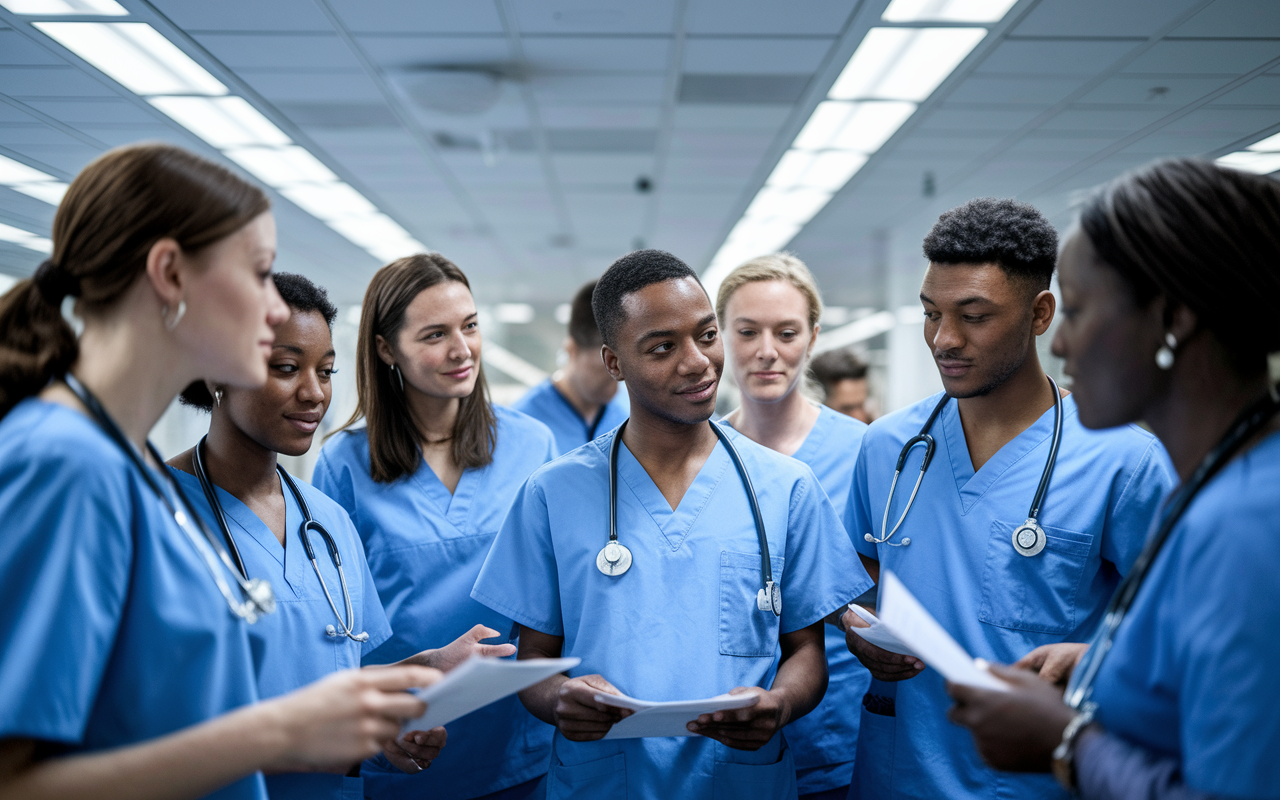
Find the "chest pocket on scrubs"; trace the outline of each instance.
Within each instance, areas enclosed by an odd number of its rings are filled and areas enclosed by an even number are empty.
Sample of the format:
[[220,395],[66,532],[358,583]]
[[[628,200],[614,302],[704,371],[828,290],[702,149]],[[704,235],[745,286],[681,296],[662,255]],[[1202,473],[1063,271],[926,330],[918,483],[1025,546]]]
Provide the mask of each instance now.
[[978,618],[985,623],[1010,629],[1059,635],[1069,634],[1077,628],[1076,601],[1094,543],[1094,535],[1045,526],[1046,548],[1035,557],[1021,556],[1012,545],[1012,532],[1021,522],[996,521],[991,525],[982,580],[983,594]]
[[607,757],[571,766],[560,763],[555,757],[548,776],[547,800],[556,800],[560,798],[614,798],[625,800],[627,793],[625,754],[618,753]]
[[[759,554],[721,551],[719,594],[719,650],[722,655],[750,657],[773,657],[778,647],[779,618],[770,611],[760,611],[757,605],[757,594],[761,587],[761,560]],[[786,581],[783,573],[784,557],[771,557],[771,566],[774,577],[785,589]],[[783,600],[785,606],[785,590]]]

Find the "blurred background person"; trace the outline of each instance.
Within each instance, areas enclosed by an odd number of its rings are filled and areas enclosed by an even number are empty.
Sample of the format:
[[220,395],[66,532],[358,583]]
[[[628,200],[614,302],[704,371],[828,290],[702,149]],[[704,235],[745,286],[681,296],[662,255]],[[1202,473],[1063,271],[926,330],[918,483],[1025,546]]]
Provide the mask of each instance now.
[[868,365],[849,349],[840,349],[823,353],[812,359],[810,369],[813,376],[822,387],[824,394],[823,403],[836,411],[868,424],[874,419],[869,408],[869,394]]

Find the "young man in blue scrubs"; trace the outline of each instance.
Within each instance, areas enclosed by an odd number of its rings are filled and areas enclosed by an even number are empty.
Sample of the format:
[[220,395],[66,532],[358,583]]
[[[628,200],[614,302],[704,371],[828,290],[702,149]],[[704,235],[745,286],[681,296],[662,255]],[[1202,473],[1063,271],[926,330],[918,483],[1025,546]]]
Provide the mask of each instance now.
[[[1150,522],[1171,484],[1167,456],[1153,436],[1133,426],[1093,432],[1080,425],[1073,397],[1061,392],[1063,418],[1060,447],[1038,518],[1044,537],[1013,535],[1027,518],[1049,457],[1055,422],[1055,397],[1035,350],[1035,339],[1050,327],[1056,302],[1049,288],[1057,253],[1057,233],[1033,207],[1009,200],[977,199],[943,214],[923,244],[930,263],[920,293],[925,315],[925,337],[937,363],[947,398],[929,431],[937,447],[914,502],[895,534],[925,457],[926,446],[918,443],[905,461],[895,494],[889,497],[897,460],[905,443],[920,432],[943,397],[940,393],[874,422],[865,435],[846,512],[846,527],[873,576],[890,569],[968,652],[991,661],[1012,664],[1041,646],[1088,640],[1120,578],[1139,552]],[[982,763],[966,731],[947,722],[948,701],[942,676],[910,657],[887,653],[856,636],[863,624],[849,611],[842,618],[850,647],[875,678],[865,699],[851,798],[1033,798],[1066,796],[1050,776],[997,773]]]
[[[746,487],[711,423],[724,357],[713,306],[690,267],[666,252],[641,250],[618,259],[600,280],[592,300],[604,341],[604,360],[615,380],[625,380],[632,410],[626,426],[539,469],[524,485],[476,581],[472,596],[520,624],[519,657],[580,656],[581,666],[520,693],[531,713],[557,727],[548,779],[548,798],[709,798],[747,791],[760,800],[796,797],[794,760],[780,729],[816,706],[827,683],[822,624],[825,617],[871,585],[823,491],[808,466],[763,447],[727,427],[718,430],[734,444],[753,483],[765,529],[773,579],[781,586],[780,616],[757,596],[764,582],[760,544]],[[757,695],[755,706],[703,716],[688,726],[693,736],[603,740],[622,713],[595,700],[597,694],[622,694],[653,701],[705,698],[731,691]],[[610,454],[615,436],[623,437],[617,455],[617,544],[610,544]]]
[[583,285],[571,302],[567,337],[564,346],[568,359],[565,365],[551,377],[531,389],[511,407],[545,423],[554,433],[558,452],[567,453],[619,425],[627,419],[629,411],[626,393],[618,391],[618,385],[605,367],[601,355],[602,339],[590,304],[596,280]]

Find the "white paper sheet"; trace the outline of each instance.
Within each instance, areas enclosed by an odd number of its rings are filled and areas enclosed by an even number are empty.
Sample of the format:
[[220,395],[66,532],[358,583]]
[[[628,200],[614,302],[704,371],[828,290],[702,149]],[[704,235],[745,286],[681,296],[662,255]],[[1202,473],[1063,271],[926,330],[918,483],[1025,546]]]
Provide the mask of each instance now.
[[699,700],[655,702],[640,700],[622,695],[596,694],[594,699],[604,704],[633,710],[635,713],[615,724],[604,738],[611,739],[653,737],[688,736],[695,735],[687,730],[687,724],[697,719],[700,715],[752,706],[759,701],[755,694],[730,695],[726,694]]
[[472,657],[446,674],[440,681],[426,688],[414,690],[415,694],[428,703],[428,709],[422,717],[402,725],[402,733],[417,730],[427,730],[445,724],[554,675],[568,670],[580,664],[580,658],[534,659],[522,660]]
[[893,573],[886,570],[882,575],[878,600],[879,617],[882,624],[896,638],[913,650],[916,656],[935,669],[951,682],[992,690],[1007,691],[1008,685],[993,676],[961,647],[925,609]]
[[851,631],[871,644],[894,653],[911,656],[918,657],[914,651],[896,637],[882,621],[866,609],[851,603],[848,607],[859,617],[870,624],[869,628],[850,627]]

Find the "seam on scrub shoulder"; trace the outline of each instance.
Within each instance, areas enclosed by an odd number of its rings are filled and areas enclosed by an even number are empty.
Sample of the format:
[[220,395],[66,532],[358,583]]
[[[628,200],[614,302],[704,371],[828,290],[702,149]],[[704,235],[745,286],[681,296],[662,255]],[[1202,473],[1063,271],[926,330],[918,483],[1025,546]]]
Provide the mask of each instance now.
[[1112,517],[1126,501],[1130,488],[1133,486],[1139,475],[1144,473],[1153,456],[1155,449],[1159,442],[1153,437],[1144,452],[1142,457],[1129,476],[1117,499],[1111,511]]
[[553,627],[552,620],[542,620],[534,622],[525,622],[524,619],[532,619],[519,611],[508,606],[504,603],[495,599],[474,586],[470,594],[472,598],[502,613],[509,619],[523,626],[528,627],[548,635],[563,636],[563,625],[560,625],[560,633],[554,633],[543,629]]

